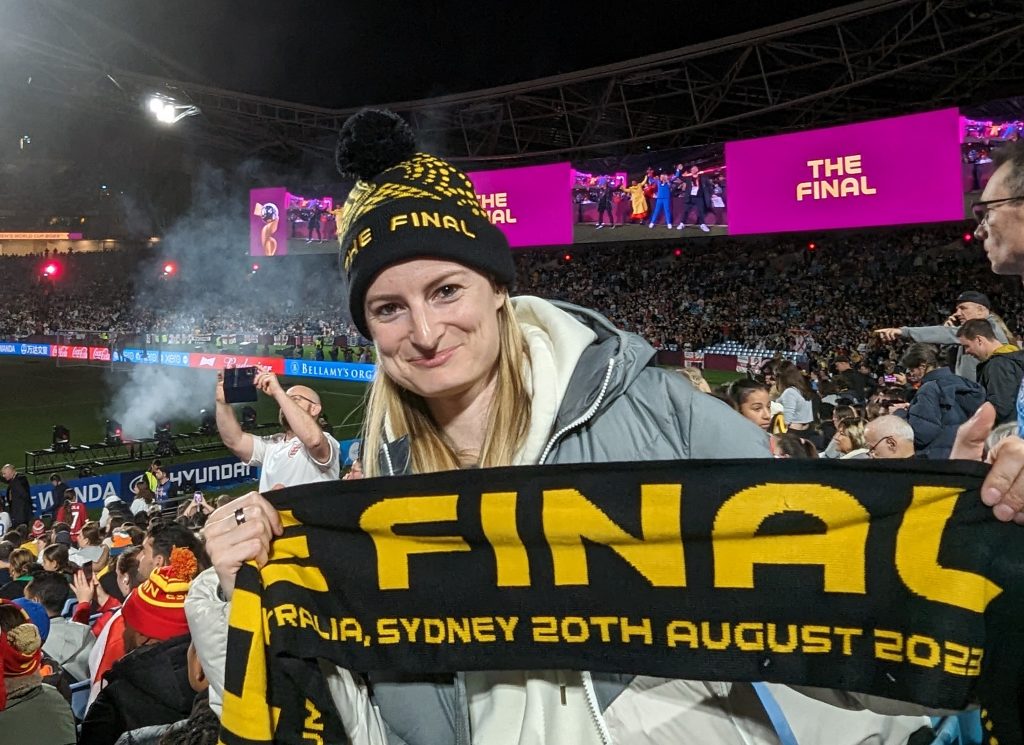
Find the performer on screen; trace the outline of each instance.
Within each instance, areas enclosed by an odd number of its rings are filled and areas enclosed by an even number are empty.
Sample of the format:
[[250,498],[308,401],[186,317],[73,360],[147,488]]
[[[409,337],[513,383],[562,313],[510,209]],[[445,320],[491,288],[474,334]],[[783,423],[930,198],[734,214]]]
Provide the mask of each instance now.
[[653,228],[656,222],[663,213],[664,215],[667,227],[672,229],[672,213],[671,208],[672,188],[668,173],[662,173],[659,178],[655,195],[655,204],[649,224],[649,228]]
[[629,187],[623,190],[630,195],[631,203],[631,212],[630,221],[641,223],[645,220],[648,214],[648,205],[644,185],[634,179]]
[[277,241],[274,235],[278,227],[279,221],[279,210],[277,206],[272,203],[261,204],[257,203],[254,210],[254,215],[261,218],[264,223],[261,233],[261,243],[265,256],[272,256],[276,254],[277,248]]
[[315,230],[318,242],[323,242],[323,238],[321,232],[321,218],[324,212],[319,200],[312,200],[309,207],[309,215],[307,227],[307,243],[311,243],[313,239],[313,234]]
[[711,199],[712,187],[706,174],[695,165],[682,175],[682,189],[685,200],[680,221],[676,229],[683,230],[692,208],[696,210],[699,227],[703,232],[709,232],[710,228],[706,224],[706,213],[712,208]]

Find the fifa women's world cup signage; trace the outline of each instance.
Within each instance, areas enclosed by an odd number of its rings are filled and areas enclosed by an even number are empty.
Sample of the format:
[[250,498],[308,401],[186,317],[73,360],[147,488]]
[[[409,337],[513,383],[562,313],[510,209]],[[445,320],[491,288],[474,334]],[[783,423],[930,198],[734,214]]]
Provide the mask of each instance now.
[[726,158],[730,180],[730,232],[734,234],[765,233],[959,220],[964,217],[960,140],[960,118],[957,109],[945,110],[726,144]]

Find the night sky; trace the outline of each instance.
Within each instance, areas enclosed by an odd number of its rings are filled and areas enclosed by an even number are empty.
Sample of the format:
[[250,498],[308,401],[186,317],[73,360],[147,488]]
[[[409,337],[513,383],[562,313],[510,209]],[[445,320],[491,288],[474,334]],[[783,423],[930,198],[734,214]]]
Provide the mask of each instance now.
[[330,107],[392,102],[490,87],[625,60],[791,20],[844,3],[797,1],[772,2],[719,0],[713,3],[567,3],[414,3],[383,0],[368,3],[247,0],[243,3],[223,0],[179,0],[171,2],[132,0],[0,0],[5,23],[29,27],[71,49],[84,49],[114,67],[282,99]]

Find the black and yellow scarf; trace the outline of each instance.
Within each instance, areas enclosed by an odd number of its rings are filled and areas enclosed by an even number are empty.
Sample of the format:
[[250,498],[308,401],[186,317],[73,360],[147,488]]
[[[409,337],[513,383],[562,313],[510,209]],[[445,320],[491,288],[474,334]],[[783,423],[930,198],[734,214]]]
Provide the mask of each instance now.
[[1024,529],[997,522],[977,496],[986,466],[972,463],[867,461],[833,463],[758,460],[569,465],[470,471],[311,485],[272,493],[286,527],[265,567],[244,566],[232,599],[222,737],[225,745],[346,741],[316,659],[357,671],[386,670],[417,674],[496,669],[572,669],[726,681],[770,681],[852,691],[949,710],[981,704],[988,738],[1003,745],[1022,742],[1019,706],[1024,652]]

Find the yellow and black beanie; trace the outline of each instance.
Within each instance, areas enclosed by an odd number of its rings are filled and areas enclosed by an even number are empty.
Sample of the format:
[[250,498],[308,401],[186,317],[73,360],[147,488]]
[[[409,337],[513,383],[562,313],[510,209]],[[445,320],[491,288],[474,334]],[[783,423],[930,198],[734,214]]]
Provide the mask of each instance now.
[[414,258],[436,258],[458,262],[492,277],[499,284],[510,288],[516,274],[509,245],[503,233],[491,224],[477,200],[472,184],[464,173],[441,158],[416,151],[414,134],[401,117],[389,111],[366,109],[352,116],[340,130],[335,156],[339,173],[357,180],[344,205],[338,235],[343,261],[349,284],[349,308],[356,326],[363,335],[370,338],[364,311],[364,298],[373,279],[388,266]]

